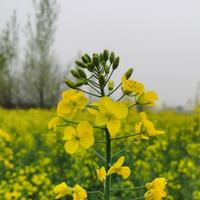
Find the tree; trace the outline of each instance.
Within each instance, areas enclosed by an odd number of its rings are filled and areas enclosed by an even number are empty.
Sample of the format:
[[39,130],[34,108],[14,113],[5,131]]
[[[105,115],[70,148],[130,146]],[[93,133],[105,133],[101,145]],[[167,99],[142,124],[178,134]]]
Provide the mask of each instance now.
[[53,50],[54,39],[56,30],[56,24],[58,13],[58,6],[56,0],[41,0],[37,1],[32,1],[35,9],[35,22],[34,27],[29,19],[27,27],[28,33],[27,46],[25,51],[24,74],[24,96],[26,99],[26,101],[35,106],[45,107],[53,105],[57,100],[57,95],[59,91],[60,84],[59,65],[55,57],[55,53]]
[[14,81],[14,74],[15,66],[18,55],[18,31],[19,27],[17,21],[16,12],[14,11],[12,16],[6,27],[2,32],[0,36],[0,105],[4,106],[9,107],[13,105],[13,94],[15,89],[14,86],[15,86]]

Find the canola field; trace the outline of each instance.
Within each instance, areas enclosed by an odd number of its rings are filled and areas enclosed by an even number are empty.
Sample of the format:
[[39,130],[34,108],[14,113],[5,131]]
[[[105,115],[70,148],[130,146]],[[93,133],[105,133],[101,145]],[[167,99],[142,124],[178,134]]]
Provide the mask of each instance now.
[[[67,154],[64,148],[63,133],[62,127],[55,132],[48,129],[48,123],[54,116],[56,110],[43,110],[39,109],[21,110],[10,110],[0,109],[0,199],[4,200],[45,200],[54,199],[53,188],[61,182],[66,181],[71,185],[79,183],[88,191],[98,191],[101,186],[97,179],[96,170],[101,160],[95,153],[95,148],[103,155],[105,153],[101,143],[95,144],[93,149],[89,149],[72,155]],[[117,176],[112,177],[112,200],[128,200],[143,196],[146,191],[144,187],[140,187],[157,177],[164,177],[168,180],[167,195],[166,199],[177,200],[200,200],[200,113],[195,111],[192,113],[186,113],[178,114],[174,112],[163,112],[155,113],[147,112],[148,118],[154,122],[155,126],[165,131],[165,134],[161,135],[150,140],[139,140],[131,138],[127,138],[115,142],[113,146],[119,152],[116,159],[120,156],[120,150],[128,146],[125,152],[127,165],[131,168],[131,174],[129,178],[124,180]],[[129,124],[133,124],[138,120],[133,110],[128,116]],[[101,199],[101,195],[91,194],[88,199],[96,200]],[[138,186],[138,189],[121,191],[114,188],[134,188]],[[122,126],[122,130],[126,131],[127,127]],[[91,116],[83,116],[88,119]]]

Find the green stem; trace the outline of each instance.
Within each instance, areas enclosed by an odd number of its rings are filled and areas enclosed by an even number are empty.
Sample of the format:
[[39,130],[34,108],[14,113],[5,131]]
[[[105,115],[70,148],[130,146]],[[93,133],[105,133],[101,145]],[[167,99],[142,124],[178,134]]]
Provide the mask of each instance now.
[[[111,141],[110,134],[107,128],[106,129],[106,143],[107,141],[106,146],[106,171],[108,171],[111,165]],[[105,183],[105,190],[104,192],[105,196],[105,200],[109,200],[110,198],[110,190],[111,180],[111,176],[107,176]]]
[[111,192],[119,191],[130,190],[135,190],[147,187],[145,186],[137,186],[139,187],[129,188],[121,188],[115,189],[111,189]]

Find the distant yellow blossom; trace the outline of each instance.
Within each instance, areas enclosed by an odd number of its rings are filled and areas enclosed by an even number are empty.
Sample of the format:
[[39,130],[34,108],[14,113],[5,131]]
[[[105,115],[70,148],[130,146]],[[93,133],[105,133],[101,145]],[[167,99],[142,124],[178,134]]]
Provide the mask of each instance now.
[[90,148],[94,143],[93,128],[87,121],[86,121],[81,121],[77,126],[77,127],[75,130],[73,127],[69,126],[66,127],[64,131],[64,135],[63,140],[64,140],[68,141],[65,143],[65,149],[67,153],[72,154],[76,152],[79,146],[84,147],[82,148],[86,149]]
[[166,197],[166,192],[163,190],[166,188],[167,180],[164,178],[158,178],[154,179],[151,183],[147,183],[146,186],[148,190],[145,194],[144,196],[145,200],[162,200],[162,198]]
[[101,169],[96,169],[97,176],[99,181],[104,182],[106,179],[106,171],[104,167],[99,168]]
[[72,90],[68,90],[62,93],[62,98],[58,105],[57,110],[58,117],[59,116],[65,116],[66,114],[70,114],[70,115],[74,114],[79,110],[83,110],[85,107],[88,101],[87,97],[82,92],[71,89]]
[[115,136],[119,131],[121,126],[121,120],[126,118],[126,117],[128,113],[128,109],[126,105],[121,102],[114,102],[111,98],[107,97],[102,97],[98,103],[95,103],[95,105],[97,105],[98,110],[96,109],[89,108],[88,111],[93,114],[96,115],[96,122],[94,122],[98,125],[106,125],[106,126],[108,129],[111,136]]
[[143,139],[149,139],[149,137],[150,137],[163,134],[165,133],[164,131],[155,129],[154,125],[152,121],[148,120],[145,112],[141,112],[140,114],[141,120],[141,122],[140,122],[135,125],[135,129],[136,133],[141,133],[140,138]]
[[122,90],[124,93],[125,94],[131,94],[133,93],[138,94],[144,91],[144,85],[141,83],[137,81],[131,80],[127,80],[125,75],[124,75],[121,80],[122,80]]
[[130,176],[131,172],[130,168],[127,166],[123,166],[125,159],[124,155],[123,157],[122,155],[110,168],[107,173],[107,175],[110,175],[115,173],[122,176],[123,179],[127,179]]

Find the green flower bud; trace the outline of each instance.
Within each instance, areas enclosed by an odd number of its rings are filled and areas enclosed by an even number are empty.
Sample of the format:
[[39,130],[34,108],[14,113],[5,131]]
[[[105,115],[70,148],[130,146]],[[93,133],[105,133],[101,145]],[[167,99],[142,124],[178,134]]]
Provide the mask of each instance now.
[[104,60],[107,61],[109,57],[109,50],[105,49],[103,53]]
[[83,85],[87,85],[88,83],[86,79],[79,79],[77,83],[74,85],[77,87],[79,87]]
[[107,75],[109,72],[110,71],[108,66],[106,65],[105,64],[104,70]]
[[87,76],[85,72],[80,68],[77,69],[77,70],[81,78],[87,79]]
[[87,63],[87,69],[91,72],[95,71],[94,70],[94,64],[92,63]]
[[118,57],[117,56],[113,62],[113,65],[112,66],[113,70],[117,69],[117,68],[119,65],[120,58]]
[[112,52],[110,54],[109,60],[111,64],[112,64],[115,58],[115,54],[116,53]]
[[108,90],[111,91],[114,89],[114,81],[110,80],[108,83]]
[[93,58],[93,63],[98,69],[100,64],[98,56],[96,55],[94,55]]
[[129,79],[131,76],[133,72],[133,68],[129,68],[125,73],[126,79]]
[[76,89],[76,85],[70,80],[65,80],[66,85],[71,88],[74,89]]
[[87,68],[87,65],[80,61],[75,61],[75,62],[79,67],[83,68]]
[[80,77],[79,73],[75,70],[71,70],[71,74],[76,78],[80,78]]
[[99,82],[100,86],[104,86],[105,82],[105,77],[101,74],[99,77]]

